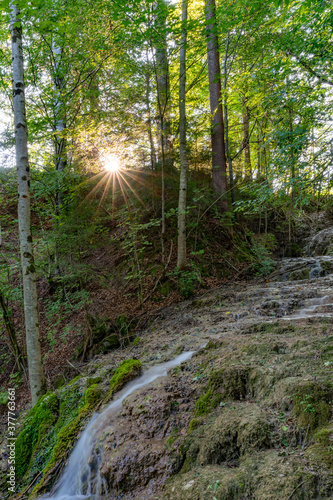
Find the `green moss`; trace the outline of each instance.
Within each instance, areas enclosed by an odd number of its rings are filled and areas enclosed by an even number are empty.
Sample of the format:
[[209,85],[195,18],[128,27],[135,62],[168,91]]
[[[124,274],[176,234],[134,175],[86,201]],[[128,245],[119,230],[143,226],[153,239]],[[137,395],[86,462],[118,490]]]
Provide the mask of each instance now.
[[247,393],[247,388],[250,372],[250,368],[246,367],[241,367],[233,366],[231,367],[223,368],[213,371],[210,376],[208,382],[208,388],[214,392],[219,391],[224,398],[235,400],[244,399]]
[[[332,262],[328,261],[322,261],[320,264],[323,270],[331,273],[333,270],[333,266]],[[330,256],[332,253],[332,248],[329,250],[331,250],[329,254]]]
[[56,446],[55,446],[49,463],[45,470],[44,474],[45,473],[52,468],[57,461],[62,457],[73,444],[80,430],[81,426],[82,412],[81,415],[77,417],[67,425],[59,432]]
[[300,385],[296,389],[293,396],[293,413],[297,420],[298,427],[310,428],[308,429],[312,431],[319,427],[325,426],[331,418],[331,403],[333,396],[333,387],[331,383],[324,385],[314,382]]
[[194,430],[203,424],[204,419],[200,418],[193,418],[190,422],[188,430],[188,434],[189,434]]
[[142,339],[140,337],[136,337],[133,342],[132,345],[132,346],[136,346],[140,343]]
[[83,377],[80,375],[78,375],[70,381],[68,385],[69,386],[74,384]]
[[29,468],[32,456],[36,448],[41,442],[57,420],[59,408],[59,402],[56,393],[48,393],[40,398],[37,403],[29,412],[23,423],[23,428],[18,437],[16,443],[16,477],[21,480]]
[[96,383],[87,388],[83,395],[77,392],[74,387],[70,387],[69,394],[65,390],[62,395],[63,400],[60,406],[60,414],[54,428],[51,452],[48,456],[48,460],[41,480],[35,487],[32,493],[34,495],[41,492],[43,488],[49,473],[59,461],[65,457],[69,449],[73,447],[75,441],[81,429],[85,417],[93,410],[103,397],[104,393]]
[[209,413],[215,408],[216,408],[221,401],[222,399],[222,395],[220,394],[214,394],[213,390],[208,390],[207,392],[200,396],[198,400],[195,405],[195,415],[196,417],[204,415]]
[[223,345],[223,341],[219,340],[211,340],[207,343],[205,347],[205,351],[214,350],[219,348]]
[[88,379],[88,387],[90,387],[92,385],[98,384],[102,382],[103,380],[103,378],[101,377],[93,377]]
[[141,373],[142,364],[140,360],[130,359],[122,362],[121,364],[113,376],[110,381],[110,389],[109,394],[112,395],[123,387],[127,382],[131,380],[137,376]]
[[66,380],[63,374],[60,374],[56,376],[52,383],[52,387],[55,389],[58,389],[65,385],[66,381]]
[[278,321],[274,323],[260,323],[252,325],[246,328],[243,332],[243,334],[276,334],[280,335],[283,334],[287,334],[295,331],[295,325],[291,323],[282,325],[280,325]]
[[173,429],[169,437],[166,442],[166,447],[168,448],[172,448],[172,446],[176,440],[177,440],[178,436],[179,429],[178,428],[174,428],[176,429]]
[[302,268],[304,269],[296,270],[290,273],[288,279],[292,281],[295,280],[300,280],[309,279],[309,277],[310,269],[308,268]]
[[84,397],[85,404],[83,409],[91,409],[95,407],[99,402],[102,398],[104,394],[102,390],[102,389],[99,388],[98,384],[92,384],[86,391]]
[[213,409],[217,407],[220,402],[226,399],[236,400],[240,400],[244,399],[247,393],[247,388],[249,381],[250,367],[241,367],[233,366],[214,370],[210,375],[207,385],[207,389],[205,393],[200,396],[195,406],[195,416],[201,416],[210,413]]
[[312,456],[316,461],[323,461],[327,468],[333,470],[333,426],[328,428],[324,428],[322,429],[314,435],[313,444],[307,451],[308,455]]

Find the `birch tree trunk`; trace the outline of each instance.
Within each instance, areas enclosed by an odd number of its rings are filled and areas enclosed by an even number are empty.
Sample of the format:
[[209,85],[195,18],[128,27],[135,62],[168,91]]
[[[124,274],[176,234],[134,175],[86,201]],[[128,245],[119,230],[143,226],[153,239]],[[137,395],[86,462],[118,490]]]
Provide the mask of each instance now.
[[183,0],[182,5],[182,27],[180,53],[180,69],[179,92],[179,140],[180,162],[180,183],[179,192],[178,215],[178,243],[177,266],[180,269],[184,269],[187,263],[186,254],[186,208],[187,186],[187,172],[188,166],[186,146],[186,88],[186,55],[187,33],[187,14],[188,0]]
[[24,308],[28,364],[29,380],[33,406],[40,396],[46,392],[46,386],[42,363],[38,316],[36,280],[32,241],[30,214],[30,173],[28,156],[27,133],[27,128],[25,108],[24,77],[22,40],[22,29],[19,10],[15,2],[10,1],[10,24],[12,47],[13,75],[13,98],[17,170],[18,182],[18,212],[21,262],[23,282]]
[[[221,195],[227,191],[227,187],[226,170],[227,170],[225,149],[224,136],[224,125],[221,98],[221,77],[219,55],[219,47],[217,34],[216,11],[215,0],[206,0],[205,5],[206,30],[207,38],[207,52],[209,80],[210,105],[211,111],[211,130],[212,152],[212,179],[215,192]],[[223,200],[220,205],[222,209],[227,209],[228,205],[227,200]]]

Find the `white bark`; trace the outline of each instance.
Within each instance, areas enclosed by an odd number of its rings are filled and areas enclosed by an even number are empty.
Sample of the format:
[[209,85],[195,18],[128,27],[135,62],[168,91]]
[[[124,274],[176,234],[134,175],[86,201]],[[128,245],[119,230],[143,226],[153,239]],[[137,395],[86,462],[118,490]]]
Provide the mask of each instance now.
[[18,211],[20,246],[23,282],[24,308],[29,378],[33,406],[37,401],[38,397],[45,393],[45,380],[43,371],[38,320],[37,297],[36,280],[31,231],[30,210],[30,175],[27,139],[27,128],[25,108],[24,77],[22,40],[22,30],[19,12],[14,0],[10,4],[10,24],[12,47],[13,75],[13,101],[14,113],[18,191]]
[[178,215],[178,243],[177,266],[181,269],[185,268],[187,262],[186,253],[186,208],[187,186],[187,173],[188,165],[186,147],[186,89],[186,65],[187,21],[187,14],[188,0],[183,0],[182,5],[182,27],[180,53],[180,70],[179,93],[179,124],[180,170],[180,183],[179,192]]

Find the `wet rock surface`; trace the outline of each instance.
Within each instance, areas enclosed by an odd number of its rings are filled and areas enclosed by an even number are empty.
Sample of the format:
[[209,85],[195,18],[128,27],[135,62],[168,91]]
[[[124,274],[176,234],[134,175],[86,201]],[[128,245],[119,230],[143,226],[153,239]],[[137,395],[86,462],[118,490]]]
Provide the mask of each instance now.
[[320,256],[318,257],[306,257],[282,259],[277,261],[276,270],[271,275],[271,280],[279,282],[282,281],[293,281],[311,279],[328,275],[333,273],[333,257],[329,256]]
[[306,253],[311,256],[332,255],[333,251],[333,227],[329,227],[324,229],[323,229],[310,238],[306,248]]
[[162,487],[168,477],[178,470],[178,457],[172,453],[172,446],[178,438],[185,435],[190,419],[190,411],[193,399],[195,400],[195,389],[186,381],[186,377],[173,375],[170,381],[157,382],[154,386],[137,391],[124,401],[121,413],[110,422],[105,432],[105,439],[103,439],[103,456],[105,457],[101,473],[107,484],[109,494],[117,497],[117,492],[129,492],[136,490],[136,496],[141,491],[151,492]]

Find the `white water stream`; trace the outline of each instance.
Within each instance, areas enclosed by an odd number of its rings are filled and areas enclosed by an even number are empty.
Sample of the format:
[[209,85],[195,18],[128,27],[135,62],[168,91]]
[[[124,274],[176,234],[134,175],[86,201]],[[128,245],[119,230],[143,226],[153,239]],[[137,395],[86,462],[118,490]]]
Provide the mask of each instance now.
[[146,371],[143,375],[131,382],[119,393],[119,397],[114,401],[100,414],[95,414],[82,434],[74,448],[71,454],[67,465],[61,477],[54,487],[52,494],[45,495],[39,500],[73,500],[96,499],[101,495],[107,495],[106,485],[99,472],[102,459],[98,445],[99,439],[103,431],[107,426],[111,416],[116,413],[121,409],[123,400],[133,392],[138,389],[150,384],[156,379],[167,375],[168,369],[172,368],[191,358],[194,351],[183,353],[174,359],[165,363],[155,366]]
[[333,313],[333,297],[329,295],[325,295],[325,296],[312,299],[308,300],[308,304],[303,308],[301,308],[298,312],[288,316],[287,316],[282,319],[300,319],[318,317],[332,317]]

